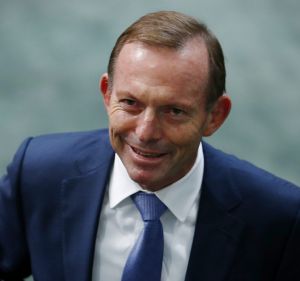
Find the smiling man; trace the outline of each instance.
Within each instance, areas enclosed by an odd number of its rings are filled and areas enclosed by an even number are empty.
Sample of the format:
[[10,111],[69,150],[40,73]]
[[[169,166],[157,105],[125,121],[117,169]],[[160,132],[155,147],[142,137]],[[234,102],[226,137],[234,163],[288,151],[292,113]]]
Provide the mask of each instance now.
[[211,109],[206,109],[209,92],[207,84],[209,72],[209,61],[208,54],[204,40],[199,35],[187,40],[178,50],[172,48],[153,46],[140,42],[132,42],[125,45],[122,49],[115,64],[114,79],[110,83],[108,74],[104,74],[100,82],[110,121],[110,133],[112,145],[124,164],[130,177],[144,188],[153,191],[159,190],[182,178],[192,167],[195,161],[202,136],[211,135],[224,121],[230,110],[230,98],[225,95],[220,96]]
[[108,71],[100,78],[100,88],[109,119],[109,130],[46,135],[27,139],[20,147],[0,184],[0,277],[4,280],[19,280],[31,274],[38,280],[119,281],[242,281],[292,281],[300,279],[299,265],[300,255],[300,189],[294,185],[235,157],[215,149],[202,140],[211,135],[225,122],[230,111],[231,101],[225,90],[225,69],[223,53],[218,41],[205,25],[186,15],[175,12],[158,12],[145,15],[124,31],[118,39],[110,57]]

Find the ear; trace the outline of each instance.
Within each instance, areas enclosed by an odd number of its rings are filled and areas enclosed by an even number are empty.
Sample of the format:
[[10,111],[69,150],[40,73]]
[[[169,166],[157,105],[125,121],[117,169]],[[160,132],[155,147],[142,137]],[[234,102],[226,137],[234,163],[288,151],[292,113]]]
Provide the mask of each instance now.
[[110,103],[110,99],[111,95],[109,87],[109,81],[108,74],[106,73],[102,75],[100,79],[99,84],[100,91],[102,94],[103,101],[106,108],[108,107]]
[[210,111],[208,115],[207,123],[204,130],[203,135],[204,136],[210,136],[221,127],[221,126],[228,116],[230,112],[231,108],[231,101],[230,97],[226,94],[223,94],[222,96],[218,98],[213,107]]

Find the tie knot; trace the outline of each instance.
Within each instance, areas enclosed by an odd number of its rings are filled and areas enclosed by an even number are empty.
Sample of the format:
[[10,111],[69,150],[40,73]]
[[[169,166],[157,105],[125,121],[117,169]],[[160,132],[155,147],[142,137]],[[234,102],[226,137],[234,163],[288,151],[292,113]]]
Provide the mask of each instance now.
[[140,213],[144,221],[149,221],[158,220],[161,218],[160,217],[167,208],[160,200],[155,194],[151,194],[143,192],[138,192],[131,196]]

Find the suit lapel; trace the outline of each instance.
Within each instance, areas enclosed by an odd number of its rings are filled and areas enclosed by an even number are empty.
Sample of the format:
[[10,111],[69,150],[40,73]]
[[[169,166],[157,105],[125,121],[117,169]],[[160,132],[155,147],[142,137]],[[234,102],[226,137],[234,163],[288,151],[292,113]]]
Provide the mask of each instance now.
[[231,210],[238,207],[242,201],[239,193],[235,186],[231,184],[231,179],[229,171],[221,167],[219,163],[221,159],[215,156],[217,155],[213,149],[204,144],[204,151],[205,167],[199,208],[194,238],[185,281],[192,281],[196,280],[207,281],[220,281],[227,280],[226,276],[228,275],[236,252],[238,243],[243,229],[243,223],[231,214]]
[[96,150],[88,156],[84,155],[76,164],[79,168],[82,175],[73,178],[67,179],[62,182],[62,191],[61,195],[62,203],[62,239],[63,251],[64,273],[66,281],[89,281],[91,280],[95,242],[100,212],[107,182],[109,178],[110,171],[113,160],[113,152],[110,146],[106,146],[104,150]]

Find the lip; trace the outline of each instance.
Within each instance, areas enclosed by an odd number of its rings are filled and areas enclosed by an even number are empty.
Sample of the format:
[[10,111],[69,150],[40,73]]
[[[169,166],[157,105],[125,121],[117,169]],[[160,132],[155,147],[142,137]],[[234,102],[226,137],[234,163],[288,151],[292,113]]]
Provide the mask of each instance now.
[[168,153],[162,153],[162,152],[146,150],[135,147],[129,145],[134,161],[140,164],[153,164],[157,165],[158,164],[164,160]]
[[130,146],[133,151],[138,154],[145,157],[153,158],[160,157],[166,154],[167,153],[162,153],[162,152],[146,150],[131,146]]

